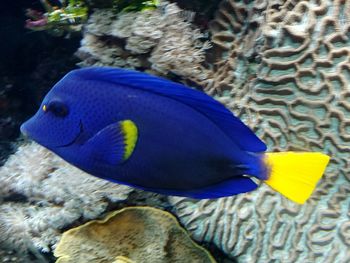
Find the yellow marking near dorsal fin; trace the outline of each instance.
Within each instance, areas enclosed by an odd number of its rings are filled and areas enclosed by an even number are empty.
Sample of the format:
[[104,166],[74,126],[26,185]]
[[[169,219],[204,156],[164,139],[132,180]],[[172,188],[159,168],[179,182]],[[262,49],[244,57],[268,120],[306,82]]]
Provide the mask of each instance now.
[[124,150],[123,161],[127,160],[131,155],[133,152],[134,148],[135,148],[138,137],[138,131],[137,127],[133,121],[130,120],[120,121],[120,127],[122,131],[124,138],[124,142],[125,146]]
[[330,157],[324,154],[315,152],[278,152],[274,153],[265,153],[265,163],[271,170],[269,179],[264,182],[291,200],[297,203],[302,204],[309,198],[322,175],[329,161]]

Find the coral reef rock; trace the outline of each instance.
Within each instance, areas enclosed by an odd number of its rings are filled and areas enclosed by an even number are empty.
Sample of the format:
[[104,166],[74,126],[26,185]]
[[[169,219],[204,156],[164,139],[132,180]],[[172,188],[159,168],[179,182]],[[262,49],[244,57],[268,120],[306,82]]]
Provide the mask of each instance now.
[[25,259],[15,253],[14,251],[10,250],[3,250],[0,246],[0,262],[3,263],[10,263],[8,262],[17,263],[26,263]]
[[114,205],[127,199],[132,190],[128,187],[116,184],[90,176],[65,162],[61,159],[41,146],[31,143],[19,147],[18,151],[8,159],[4,166],[0,167],[0,243],[24,252],[30,250],[33,254],[36,249],[48,253],[57,242],[63,229],[96,218],[107,211],[109,205]]
[[162,210],[149,207],[130,207],[110,213],[104,220],[92,221],[64,233],[55,251],[55,256],[58,257],[57,263],[84,262],[96,263],[109,262],[127,263],[133,262],[172,263],[181,262],[201,263],[210,262],[214,263],[215,261],[207,251],[197,245],[191,240],[186,232],[177,222],[174,216]]
[[193,17],[193,13],[181,9],[174,3],[170,3],[162,1],[157,9],[137,12],[123,13],[115,14],[111,9],[96,9],[90,17],[85,29],[84,36],[79,49],[76,54],[83,61],[78,65],[83,66],[112,66],[147,70],[160,75],[165,75],[171,73],[187,79],[202,79],[206,78],[206,72],[201,65],[205,59],[205,50],[210,47],[209,43],[204,41],[204,35],[191,24]]
[[350,2],[338,0],[306,1],[231,1],[223,1],[211,26],[215,53],[210,54],[212,58],[213,80],[203,83],[205,90],[214,94],[252,128],[267,144],[270,151],[300,150],[325,152],[331,156],[331,162],[310,200],[303,206],[295,205],[264,185],[254,192],[216,200],[196,200],[174,197],[169,200],[176,206],[175,210],[184,226],[190,231],[195,239],[201,241],[213,242],[225,252],[235,257],[240,262],[336,262],[343,263],[350,262],[350,167],[349,163],[350,143],[350,55]]

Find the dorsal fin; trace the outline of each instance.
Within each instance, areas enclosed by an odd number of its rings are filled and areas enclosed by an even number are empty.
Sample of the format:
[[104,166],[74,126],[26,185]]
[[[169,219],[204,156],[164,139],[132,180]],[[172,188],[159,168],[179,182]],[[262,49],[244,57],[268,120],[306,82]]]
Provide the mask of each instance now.
[[189,106],[201,113],[214,123],[243,150],[254,152],[262,152],[266,150],[266,146],[241,120],[236,117],[220,103],[204,93],[187,87],[181,84],[177,83],[158,77],[136,71],[106,67],[90,67],[72,71],[66,77],[79,77],[88,80],[102,81],[130,87],[139,89],[161,95],[176,100]]

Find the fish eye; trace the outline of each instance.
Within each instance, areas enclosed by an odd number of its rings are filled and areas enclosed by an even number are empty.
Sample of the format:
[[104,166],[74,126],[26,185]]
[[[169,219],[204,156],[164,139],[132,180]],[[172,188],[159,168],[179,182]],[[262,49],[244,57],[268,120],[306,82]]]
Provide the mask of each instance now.
[[68,108],[63,102],[59,101],[51,101],[48,105],[44,105],[43,108],[43,109],[46,113],[47,111],[52,113],[53,114],[58,117],[64,117],[69,113]]

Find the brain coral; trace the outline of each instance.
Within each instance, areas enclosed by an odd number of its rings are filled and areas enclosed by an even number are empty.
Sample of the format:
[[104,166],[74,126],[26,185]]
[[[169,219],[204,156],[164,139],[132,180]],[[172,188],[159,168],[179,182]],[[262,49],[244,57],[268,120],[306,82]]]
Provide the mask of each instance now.
[[64,233],[60,242],[55,251],[55,256],[58,257],[57,263],[82,262],[98,263],[107,262],[121,262],[127,263],[133,262],[168,263],[185,262],[197,263],[215,262],[208,252],[194,243],[189,237],[185,230],[180,226],[172,215],[162,210],[149,207],[128,207],[114,212],[108,215],[104,220],[92,221]]
[[213,80],[203,84],[207,91],[214,94],[254,129],[257,133],[268,145],[270,151],[296,150],[321,151],[328,153],[332,158],[331,162],[323,179],[307,204],[303,206],[293,204],[263,185],[255,192],[224,199],[196,201],[184,198],[170,198],[182,222],[197,240],[213,242],[241,262],[350,262],[350,167],[349,163],[350,141],[350,55],[350,2],[338,0],[304,1],[286,1],[223,1],[215,19],[211,24],[216,59],[211,66],[218,73]]

